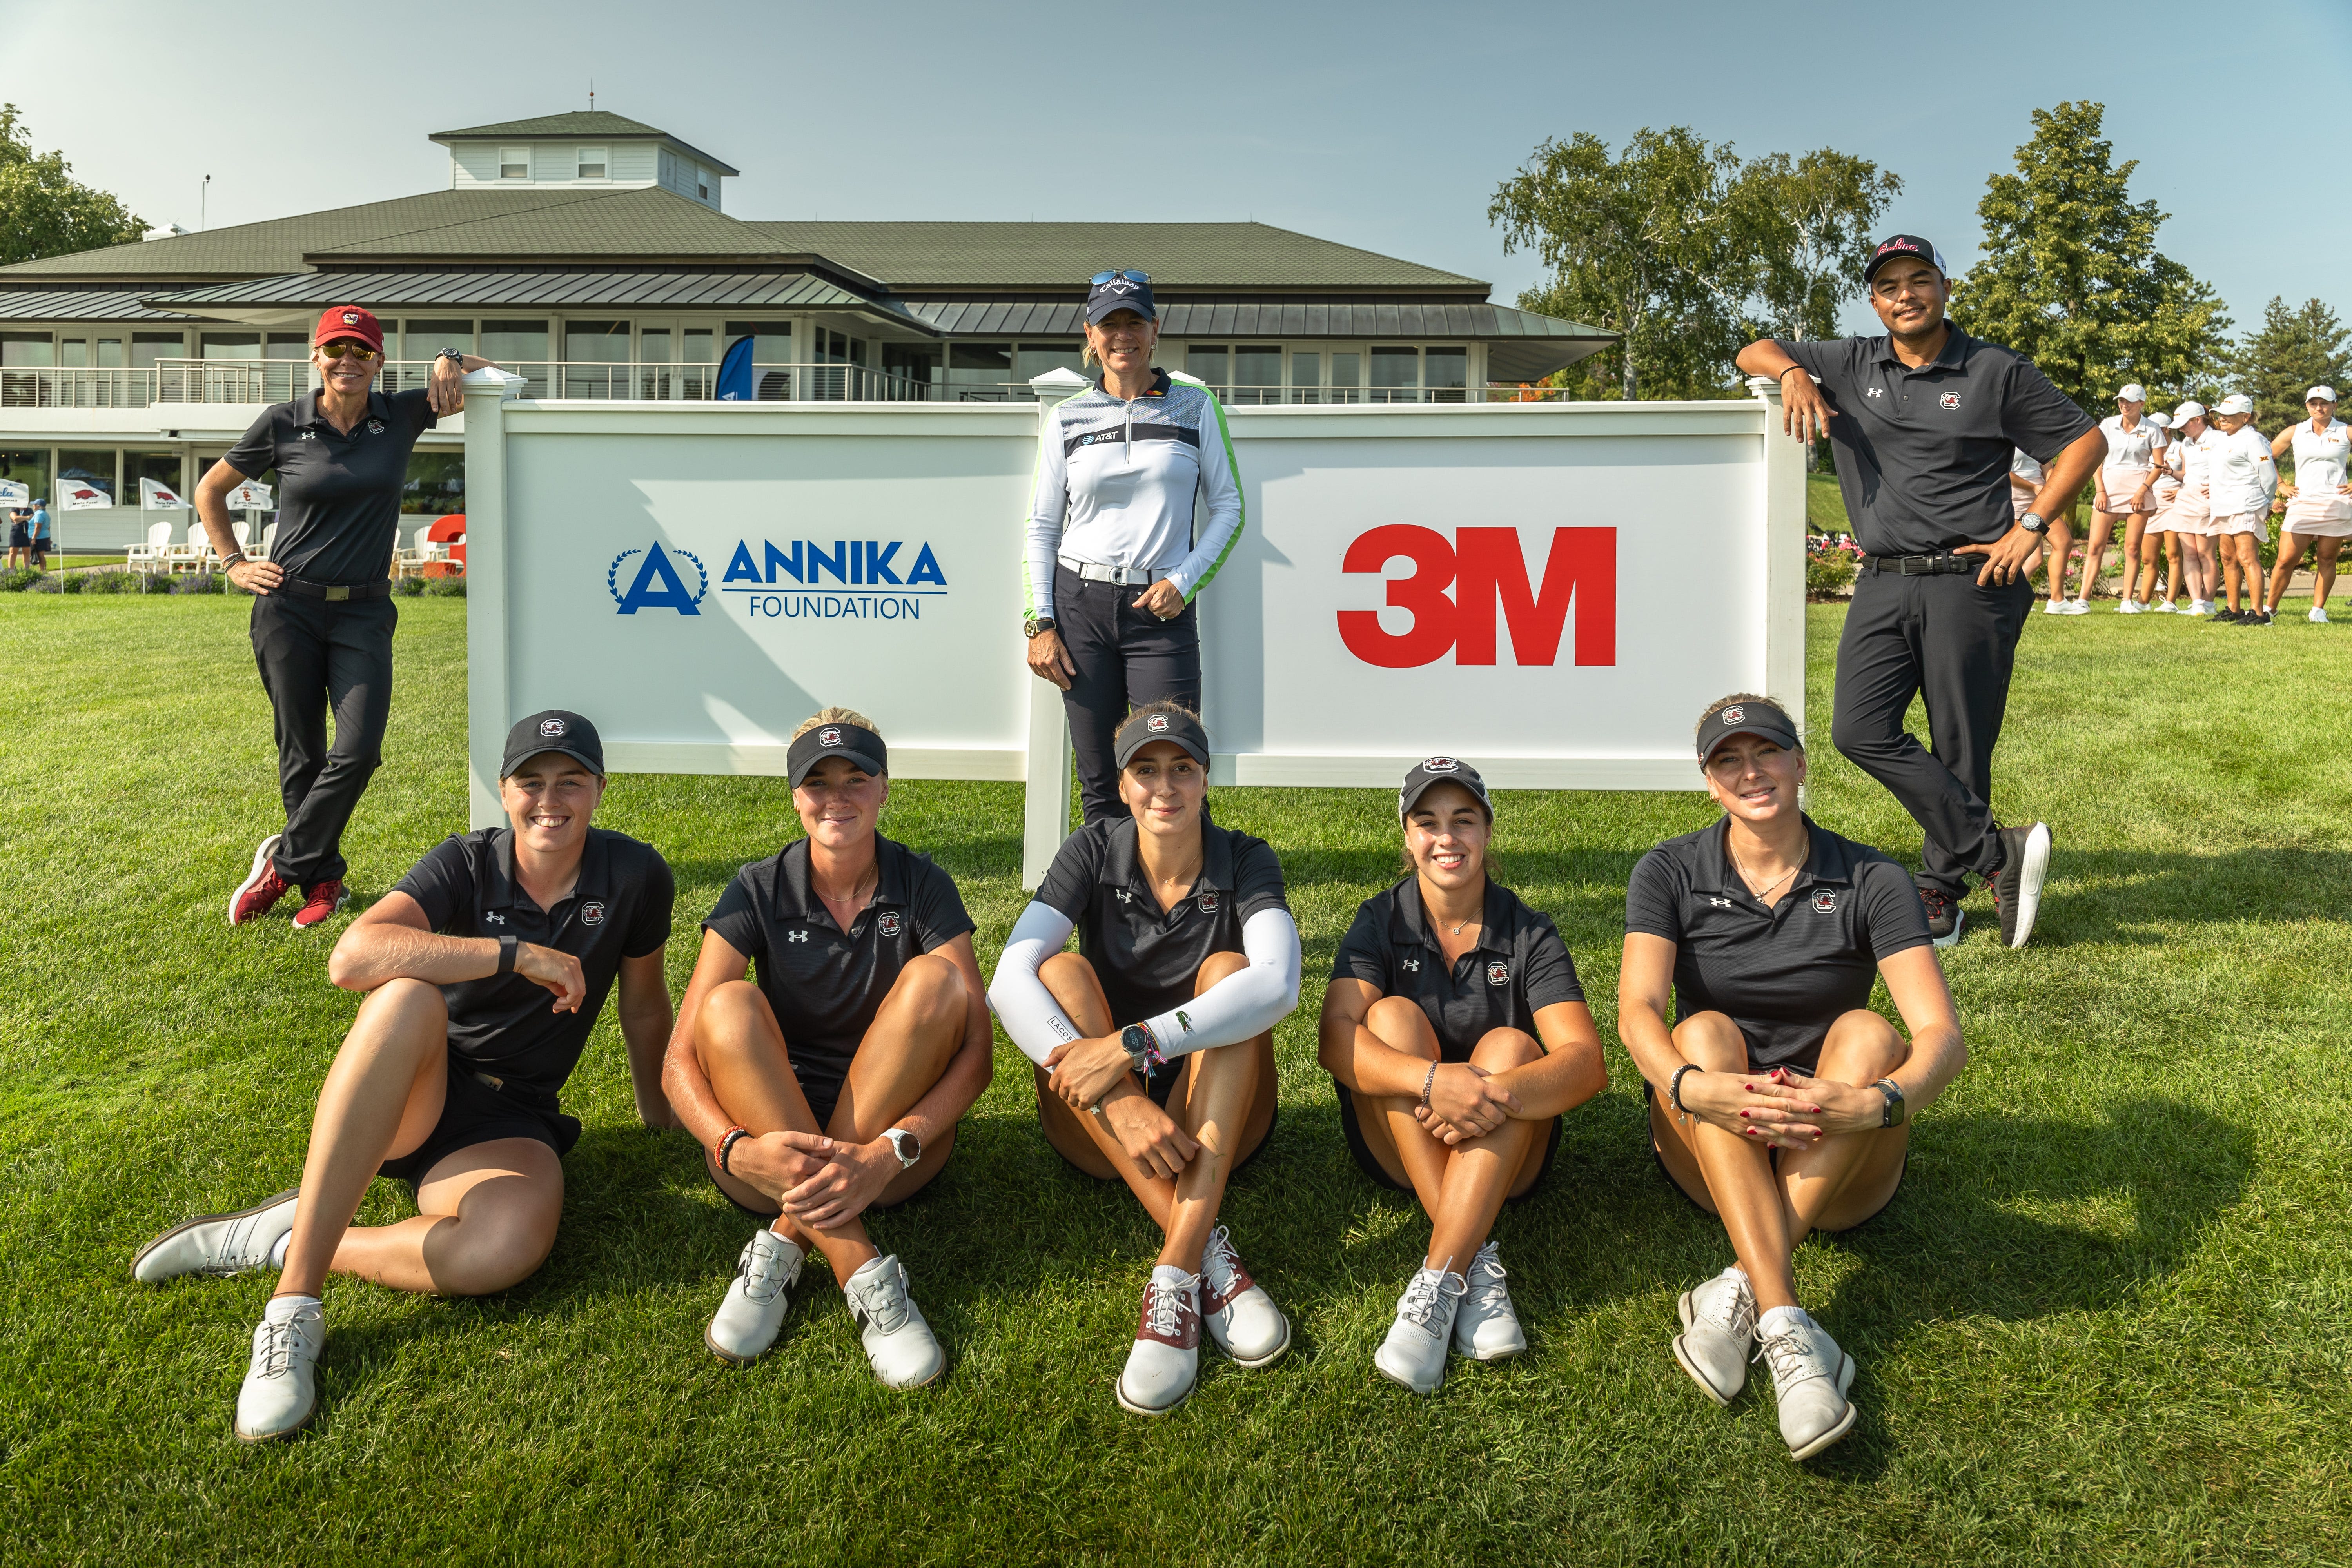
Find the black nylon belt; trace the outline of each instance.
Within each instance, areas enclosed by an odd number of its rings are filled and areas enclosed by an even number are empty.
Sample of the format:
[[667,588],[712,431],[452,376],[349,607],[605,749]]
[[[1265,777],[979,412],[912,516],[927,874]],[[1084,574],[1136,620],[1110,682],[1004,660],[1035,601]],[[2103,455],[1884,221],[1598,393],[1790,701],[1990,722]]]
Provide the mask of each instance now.
[[1902,575],[1923,575],[1972,574],[1982,570],[1982,560],[1948,553],[1927,555],[1887,556],[1864,555],[1861,563],[1863,569],[1877,573]]
[[280,581],[279,589],[308,598],[331,601],[364,600],[390,596],[393,582],[388,577],[352,585],[314,584],[299,579],[289,577]]

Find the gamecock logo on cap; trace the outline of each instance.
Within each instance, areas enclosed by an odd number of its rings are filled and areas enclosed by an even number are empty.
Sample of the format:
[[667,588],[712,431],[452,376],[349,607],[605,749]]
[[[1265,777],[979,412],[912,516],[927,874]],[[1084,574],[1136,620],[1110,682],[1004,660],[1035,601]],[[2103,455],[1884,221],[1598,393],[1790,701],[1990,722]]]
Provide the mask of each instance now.
[[1147,731],[1153,733],[1163,733],[1170,728],[1168,717],[1162,713],[1150,716],[1147,723]]
[[1456,759],[1441,755],[1426,759],[1422,765],[1423,772],[1433,773],[1457,772],[1461,765]]
[[1744,707],[1738,705],[1731,705],[1721,711],[1722,721],[1727,724],[1739,724],[1745,721]]
[[561,719],[551,718],[543,721],[539,727],[540,734],[545,738],[560,738],[567,733],[567,724]]
[[835,747],[840,745],[842,738],[841,731],[836,727],[828,726],[819,731],[818,737],[821,745],[826,747]]

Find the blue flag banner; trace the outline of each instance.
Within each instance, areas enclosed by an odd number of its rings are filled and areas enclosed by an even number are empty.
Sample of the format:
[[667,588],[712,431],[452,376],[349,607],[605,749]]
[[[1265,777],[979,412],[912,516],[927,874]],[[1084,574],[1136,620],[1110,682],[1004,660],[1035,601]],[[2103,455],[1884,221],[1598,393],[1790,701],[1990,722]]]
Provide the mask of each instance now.
[[744,336],[731,344],[723,356],[719,374],[717,398],[721,401],[755,401],[754,376],[752,363],[756,336]]

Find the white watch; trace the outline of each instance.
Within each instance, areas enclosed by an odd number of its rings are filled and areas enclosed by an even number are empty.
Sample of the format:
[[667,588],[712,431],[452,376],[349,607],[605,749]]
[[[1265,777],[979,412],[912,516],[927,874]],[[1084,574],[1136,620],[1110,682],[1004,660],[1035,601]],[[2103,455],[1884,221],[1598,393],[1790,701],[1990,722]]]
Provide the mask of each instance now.
[[903,1169],[912,1168],[920,1161],[922,1152],[919,1139],[908,1130],[894,1127],[885,1131],[881,1136],[890,1146]]

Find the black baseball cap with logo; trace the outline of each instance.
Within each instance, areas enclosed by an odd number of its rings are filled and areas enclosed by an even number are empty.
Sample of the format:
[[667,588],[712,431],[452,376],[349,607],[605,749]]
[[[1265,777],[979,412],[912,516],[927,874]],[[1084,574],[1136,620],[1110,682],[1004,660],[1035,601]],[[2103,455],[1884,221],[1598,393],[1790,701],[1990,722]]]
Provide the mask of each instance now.
[[1494,814],[1491,798],[1480,774],[1467,763],[1452,756],[1439,755],[1427,758],[1408,771],[1400,791],[1398,811],[1401,821],[1406,817],[1422,795],[1439,784],[1459,784],[1475,797],[1491,822]]
[[509,731],[499,776],[510,777],[525,761],[544,752],[557,752],[575,759],[601,777],[605,775],[600,737],[593,723],[574,711],[549,709],[518,721]]
[[1885,263],[1906,256],[1925,259],[1940,273],[1949,277],[1948,269],[1939,250],[1927,238],[1913,234],[1895,234],[1876,244],[1864,268],[1863,279],[1866,285]]
[[1088,325],[1097,325],[1116,310],[1129,310],[1146,321],[1157,321],[1154,296],[1149,276],[1139,269],[1115,269],[1097,274],[1090,283],[1084,318]]
[[819,762],[829,756],[845,757],[867,774],[880,778],[887,773],[887,748],[879,734],[854,723],[828,722],[811,728],[791,742],[787,752],[787,771],[790,786],[797,790]]
[[1116,764],[1123,770],[1138,752],[1155,741],[1173,742],[1204,769],[1211,765],[1209,739],[1200,722],[1187,714],[1160,711],[1131,713],[1116,733],[1114,747]]
[[1729,738],[1740,734],[1751,734],[1769,739],[1786,750],[1801,750],[1801,742],[1785,713],[1773,702],[1760,700],[1728,703],[1703,720],[1697,734],[1697,752],[1702,767]]

